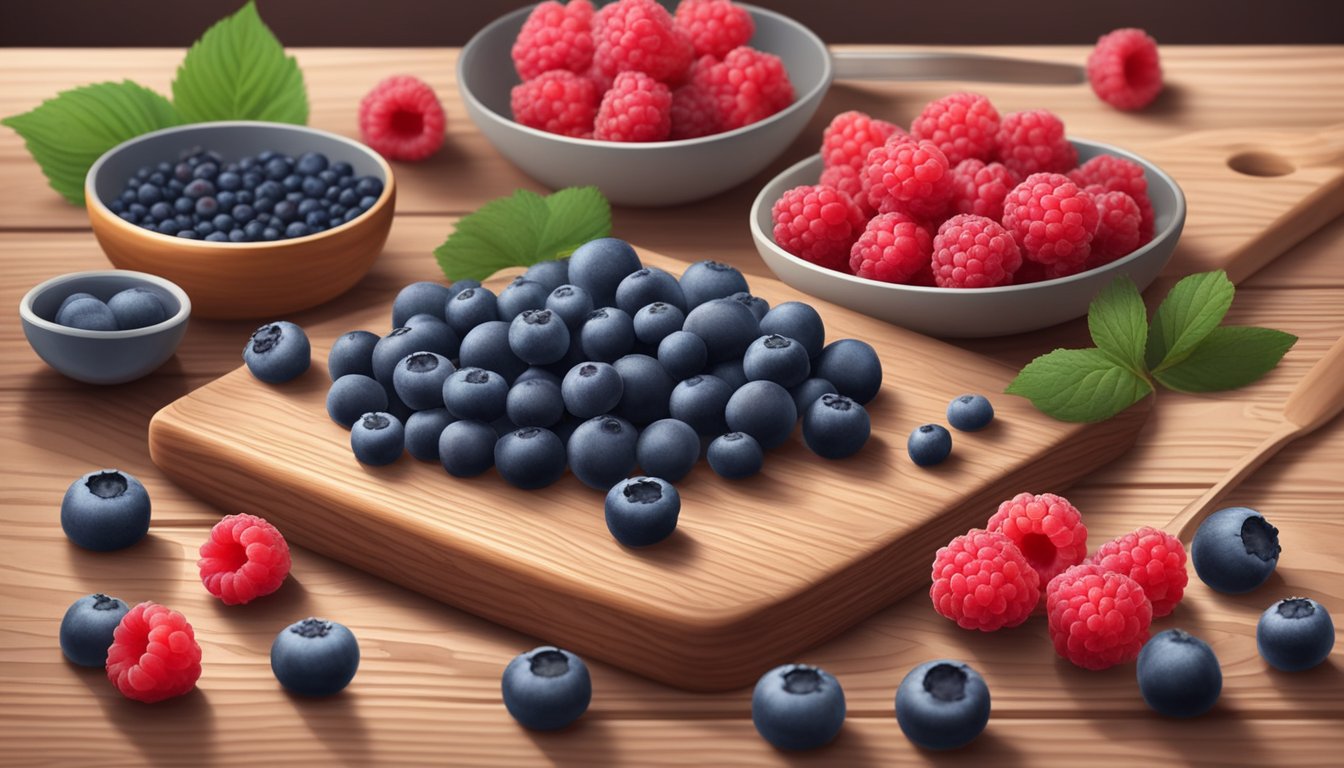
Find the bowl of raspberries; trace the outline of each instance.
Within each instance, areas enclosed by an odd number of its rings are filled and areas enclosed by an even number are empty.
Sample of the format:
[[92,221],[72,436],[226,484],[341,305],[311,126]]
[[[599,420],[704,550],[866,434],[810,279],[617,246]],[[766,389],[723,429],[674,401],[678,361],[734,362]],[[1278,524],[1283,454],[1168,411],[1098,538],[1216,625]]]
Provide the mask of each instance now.
[[548,1],[504,15],[480,31],[463,47],[456,73],[468,114],[493,145],[526,173],[552,188],[596,184],[613,203],[650,206],[673,205],[709,197],[750,179],[789,146],[814,114],[832,78],[832,62],[823,42],[803,26],[779,14],[728,0],[682,0],[672,12],[653,0],[619,0],[596,10],[590,0]]
[[750,228],[761,257],[784,282],[823,298],[917,331],[944,337],[992,337],[1035,330],[1083,316],[1095,294],[1119,275],[1128,275],[1142,290],[1157,276],[1174,251],[1186,215],[1185,197],[1173,179],[1146,159],[1109,145],[1067,137],[1062,119],[1043,108],[1001,115],[984,95],[960,91],[928,103],[907,129],[855,110],[841,113],[824,129],[821,152],[785,170],[761,190],[750,213]]

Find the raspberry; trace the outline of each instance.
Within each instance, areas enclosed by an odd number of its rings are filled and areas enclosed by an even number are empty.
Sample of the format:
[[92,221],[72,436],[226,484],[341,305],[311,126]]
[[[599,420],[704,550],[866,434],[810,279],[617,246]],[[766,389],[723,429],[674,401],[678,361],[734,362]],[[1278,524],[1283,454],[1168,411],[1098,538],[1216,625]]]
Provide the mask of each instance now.
[[1081,188],[1099,184],[1106,192],[1121,191],[1129,195],[1138,206],[1141,214],[1140,233],[1140,245],[1152,239],[1154,232],[1154,211],[1147,193],[1147,180],[1142,166],[1121,157],[1103,154],[1092,158],[1068,174]]
[[1000,116],[987,97],[976,93],[958,92],[930,102],[912,122],[910,134],[914,138],[933,142],[943,151],[952,166],[971,158],[989,161],[994,154],[996,138],[1000,125]]
[[674,27],[690,41],[696,56],[710,55],[720,59],[736,47],[746,45],[754,34],[754,21],[746,9],[728,0],[683,0],[677,5],[674,17]]
[[108,650],[106,665],[107,676],[123,695],[134,700],[151,703],[184,694],[193,689],[201,673],[201,649],[194,637],[193,629],[182,614],[152,602],[143,602],[130,609],[113,632],[114,641]]
[[705,56],[693,63],[688,76],[689,82],[673,91],[672,97],[670,138],[675,139],[695,138],[714,134],[723,130],[723,118],[718,108],[718,102],[713,93],[701,83],[696,82],[696,74],[718,62],[713,57]]
[[951,200],[951,210],[956,213],[974,214],[996,220],[1002,219],[1003,201],[1009,190],[1017,185],[1019,179],[1005,166],[998,162],[987,163],[979,159],[971,158],[962,161],[953,168],[953,192]]
[[1102,187],[1095,185],[1085,189],[1094,196],[1099,215],[1098,224],[1091,247],[1091,254],[1085,266],[1092,268],[1112,261],[1130,253],[1138,246],[1140,238],[1141,213],[1137,204],[1128,194],[1119,191],[1105,192]]
[[446,115],[435,93],[428,84],[412,76],[403,75],[386,78],[373,88],[361,101],[359,111],[359,126],[364,142],[390,160],[418,161],[427,158],[439,149],[443,142],[446,123]]
[[850,165],[843,164],[825,168],[819,177],[819,184],[832,187],[848,195],[866,219],[872,218],[877,213],[868,204],[867,198],[863,191],[860,172]]
[[905,214],[894,212],[878,215],[870,220],[850,250],[849,267],[856,276],[885,282],[910,284],[918,273],[929,268],[932,249],[932,239],[927,229]]
[[692,60],[691,42],[674,29],[672,17],[667,10],[653,0],[621,0],[601,8],[593,18],[592,27],[595,47],[593,57],[594,69],[611,79],[623,71],[640,71],[661,82],[677,82],[683,77]]
[[943,223],[933,241],[932,261],[934,278],[938,287],[953,288],[978,288],[1012,284],[1014,273],[1021,267],[1022,260],[1018,246],[1011,236],[998,222],[985,217],[961,213]]
[[1093,91],[1105,102],[1120,110],[1137,110],[1151,103],[1163,88],[1162,72],[1156,41],[1143,30],[1135,28],[1121,28],[1113,31],[1099,38],[1087,61],[1087,75]]
[[264,519],[248,514],[237,514],[224,517],[212,528],[210,537],[200,548],[199,570],[202,581],[208,591],[228,605],[245,604],[256,598],[273,593],[279,588],[290,571],[291,561],[288,545],[278,530]]
[[1066,138],[1064,124],[1058,117],[1048,110],[1031,110],[1011,113],[1003,116],[996,139],[997,159],[1020,177],[1039,172],[1066,173],[1077,165],[1077,152]]
[[1181,599],[1188,579],[1186,567],[1186,552],[1179,539],[1163,531],[1145,526],[1102,545],[1089,561],[1104,570],[1127,575],[1140,585],[1151,602],[1153,617],[1170,615]]
[[565,6],[553,0],[548,0],[536,6],[523,25],[512,48],[511,55],[517,71],[523,81],[531,80],[550,70],[565,70],[577,73],[584,73],[592,64],[594,44],[591,28],[594,9],[589,0],[570,0]]
[[1064,498],[1050,493],[1039,494],[1021,493],[1000,504],[996,513],[989,518],[985,528],[992,531],[1000,531],[1016,544],[1030,564],[1040,575],[1042,584],[1048,584],[1053,577],[1071,566],[1081,563],[1086,556],[1087,530],[1077,509]]
[[1014,236],[1027,259],[1041,263],[1051,278],[1079,272],[1083,268],[1090,254],[1091,242],[1098,223],[1099,214],[1093,197],[1068,178],[1060,174],[1038,173],[1028,177],[1004,198],[1003,226]]
[[1058,654],[1078,666],[1092,670],[1100,670],[1135,660],[1148,638],[1153,609],[1141,586],[1128,576],[1113,572],[1101,572],[1095,565],[1079,565],[1068,569],[1051,581],[1047,587],[1046,606],[1049,634]]
[[898,126],[889,122],[872,118],[863,112],[852,110],[837,114],[823,131],[821,149],[824,165],[827,169],[843,165],[851,166],[857,171],[863,170],[869,152],[882,145],[894,135],[907,136],[906,132]]
[[524,125],[557,134],[580,138],[591,138],[599,97],[596,84],[590,79],[566,70],[553,70],[516,86],[511,91],[511,106],[514,119]]
[[1031,614],[1039,600],[1039,577],[1013,543],[1003,534],[973,528],[938,550],[933,563],[930,596],[936,611],[966,629],[976,629],[986,632],[1022,624]]
[[794,98],[794,91],[783,64],[777,56],[744,46],[731,50],[720,62],[706,67],[697,67],[693,82],[703,88],[715,98],[725,131],[751,124],[770,116],[790,105]]
[[897,136],[871,151],[866,158],[862,180],[869,204],[879,212],[903,212],[917,219],[934,219],[945,210],[953,192],[953,180],[946,157],[933,143]]
[[593,136],[600,140],[624,142],[649,142],[666,140],[670,135],[672,96],[668,86],[641,72],[627,71],[617,75],[611,89],[603,96],[595,118]]
[[833,188],[822,185],[804,186],[789,189],[776,201],[772,209],[774,223],[773,234],[775,242],[787,251],[807,261],[835,270],[848,271],[849,259],[851,247],[864,227],[864,221],[858,209],[847,195]]

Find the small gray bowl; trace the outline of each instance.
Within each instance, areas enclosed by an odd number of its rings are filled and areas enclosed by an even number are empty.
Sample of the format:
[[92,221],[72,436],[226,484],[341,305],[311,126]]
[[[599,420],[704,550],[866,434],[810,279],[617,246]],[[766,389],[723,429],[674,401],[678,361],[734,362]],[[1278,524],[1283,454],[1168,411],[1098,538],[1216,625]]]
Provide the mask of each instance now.
[[[20,302],[19,311],[24,333],[35,352],[50,366],[66,376],[85,383],[105,385],[126,383],[146,376],[172,357],[186,330],[191,309],[190,298],[179,286],[159,276],[128,270],[96,270],[66,274],[46,280],[28,291]],[[155,292],[169,312],[169,318],[161,323],[137,329],[113,331],[92,331],[68,327],[55,323],[56,312],[63,300],[72,293],[85,292],[105,301],[122,290],[135,287]]]
[[1046,328],[1085,315],[1094,296],[1117,276],[1127,274],[1141,290],[1157,277],[1175,250],[1186,216],[1186,203],[1181,189],[1171,177],[1141,156],[1105,144],[1072,138],[1082,163],[1099,154],[1117,155],[1143,166],[1155,215],[1155,236],[1150,242],[1114,262],[1075,275],[1033,283],[978,289],[939,288],[886,283],[838,272],[805,261],[779,247],[773,240],[772,206],[784,191],[799,185],[816,184],[823,166],[819,154],[799,162],[772,179],[755,198],[749,217],[750,232],[763,260],[783,282],[820,298],[921,333],[946,338],[979,338],[1009,335]]

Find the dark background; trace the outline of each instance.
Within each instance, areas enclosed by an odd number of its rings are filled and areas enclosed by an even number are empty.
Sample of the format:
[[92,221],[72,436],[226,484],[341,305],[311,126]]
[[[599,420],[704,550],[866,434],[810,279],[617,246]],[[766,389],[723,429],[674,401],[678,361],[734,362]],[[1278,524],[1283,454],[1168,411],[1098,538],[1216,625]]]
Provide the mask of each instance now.
[[[759,0],[755,4],[785,13],[805,23],[830,43],[1090,44],[1103,32],[1122,26],[1143,26],[1162,44],[1344,43],[1344,3],[1339,0],[954,0]],[[291,46],[461,46],[475,31],[507,10],[529,4],[523,0],[259,0],[260,12],[284,44]],[[242,6],[243,0],[0,0],[0,46],[187,46],[214,21]]]

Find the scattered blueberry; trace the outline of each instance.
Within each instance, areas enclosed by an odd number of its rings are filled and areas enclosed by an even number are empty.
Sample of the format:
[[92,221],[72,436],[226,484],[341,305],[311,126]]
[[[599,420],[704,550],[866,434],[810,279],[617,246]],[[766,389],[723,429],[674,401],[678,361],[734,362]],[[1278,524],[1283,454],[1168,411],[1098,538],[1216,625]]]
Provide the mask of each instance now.
[[669,482],[657,477],[638,476],[618,482],[607,494],[605,502],[605,516],[607,527],[614,538],[624,546],[634,548],[650,546],[668,538],[675,530],[681,506],[679,494]]
[[1309,598],[1293,597],[1275,602],[1260,617],[1256,632],[1257,646],[1261,655],[1271,666],[1284,671],[1301,671],[1317,666],[1329,656],[1335,642],[1335,631],[1331,616],[1323,605]]
[[709,362],[714,363],[740,359],[752,342],[761,336],[759,323],[753,313],[744,305],[730,299],[714,299],[697,306],[686,315],[683,330],[699,335],[706,344]]
[[495,465],[503,479],[511,485],[526,490],[535,490],[551,485],[563,475],[566,465],[566,448],[557,436],[549,430],[541,427],[523,427],[500,437],[494,448]]
[[636,467],[636,449],[638,434],[634,426],[624,419],[610,415],[595,417],[584,422],[575,429],[567,444],[567,459],[571,470],[577,478],[587,486],[605,492],[620,480],[626,477]]
[[684,322],[684,313],[673,305],[663,302],[654,302],[639,309],[635,314],[633,320],[633,327],[636,338],[641,343],[655,347],[670,334],[680,331]]
[[1145,643],[1139,654],[1136,667],[1138,684],[1143,700],[1155,711],[1167,717],[1188,718],[1203,714],[1213,707],[1219,697],[1222,686],[1222,674],[1217,657],[1206,642],[1179,629],[1169,629],[1155,635]]
[[346,374],[335,380],[329,389],[326,400],[327,411],[332,420],[348,429],[365,413],[386,411],[388,407],[387,390],[375,380],[362,374]]
[[917,466],[926,467],[936,465],[946,460],[952,451],[952,441],[951,436],[947,429],[939,425],[933,424],[925,424],[912,431],[908,439],[907,448],[911,459]]
[[871,345],[854,339],[842,339],[825,346],[813,366],[813,375],[830,380],[839,393],[865,405],[878,394],[882,381],[882,369],[880,361]]
[[510,346],[515,355],[530,365],[544,365],[557,362],[565,356],[570,346],[570,334],[564,322],[555,313],[545,309],[528,309],[514,317],[510,325],[508,338]]
[[374,375],[372,359],[374,348],[380,337],[368,331],[358,330],[344,333],[334,342],[328,357],[328,369],[330,377],[334,381],[347,374],[358,374],[370,377]]
[[1240,594],[1252,591],[1264,583],[1275,570],[1281,550],[1278,538],[1278,530],[1257,511],[1242,506],[1219,510],[1208,517],[1196,531],[1190,549],[1191,560],[1200,579],[1215,591],[1231,594]]
[[143,484],[130,474],[114,469],[105,469],[83,475],[69,486],[62,501],[60,519],[64,533],[75,545],[95,551],[112,551],[128,547],[140,541],[148,532],[151,510],[150,498]]
[[640,354],[631,354],[619,358],[612,365],[623,381],[622,394],[613,412],[640,427],[667,416],[670,396],[676,383],[654,358]]
[[835,387],[828,380],[812,377],[790,389],[790,393],[793,397],[800,417],[805,416],[808,409],[817,399],[826,394],[838,394]]
[[750,435],[742,432],[729,432],[716,438],[709,444],[706,455],[708,463],[716,474],[729,479],[738,479],[755,475],[761,471],[764,461],[764,453],[759,442]]
[[527,279],[539,283],[549,292],[553,292],[556,288],[569,282],[568,272],[569,266],[569,259],[558,259],[539,262],[530,266],[522,276]]
[[544,731],[557,730],[568,726],[584,714],[590,704],[592,693],[591,679],[587,667],[579,657],[567,651],[550,646],[542,646],[517,656],[505,668],[501,684],[503,701],[508,712],[520,725],[531,730]]
[[446,472],[456,477],[473,477],[483,473],[493,466],[495,445],[498,439],[495,429],[488,423],[471,420],[459,420],[448,424],[441,433],[438,448],[440,460]]
[[693,333],[677,330],[664,337],[657,347],[657,359],[674,379],[680,381],[693,376],[704,369],[708,361],[707,347],[702,339]]
[[274,384],[293,380],[308,370],[311,359],[311,348],[306,333],[298,326],[285,320],[262,325],[253,333],[244,349],[243,359],[252,374],[259,380]]
[[397,295],[393,302],[392,315],[392,328],[405,326],[407,318],[417,314],[429,314],[444,320],[445,306],[450,297],[448,288],[440,283],[424,281],[407,284]]
[[446,303],[446,319],[450,327],[455,333],[464,338],[475,326],[498,319],[497,299],[494,293],[484,287],[467,287],[456,295]]
[[443,404],[443,392],[444,382],[455,370],[453,365],[445,356],[432,352],[416,352],[407,356],[397,363],[393,375],[393,386],[398,397],[412,410],[422,410],[436,408]]
[[989,690],[981,675],[969,666],[959,661],[935,660],[918,665],[904,677],[895,694],[895,711],[899,726],[910,741],[923,748],[933,750],[957,749],[973,741],[987,725],[991,709],[991,698]]
[[500,320],[496,320],[483,323],[474,328],[462,339],[460,355],[460,367],[476,367],[494,371],[504,378],[506,382],[512,382],[528,368],[528,364],[514,354],[509,344],[510,323]]
[[114,631],[122,619],[129,611],[127,604],[120,599],[99,593],[82,597],[71,604],[63,616],[59,631],[60,646],[67,659],[80,666],[101,668],[105,666],[109,647],[114,641]]
[[576,333],[591,312],[595,308],[590,294],[584,289],[578,286],[566,284],[555,288],[547,298],[545,308],[551,310],[561,318],[572,333]]
[[842,727],[846,712],[843,690],[836,679],[820,668],[802,664],[787,664],[772,669],[760,678],[752,694],[752,719],[757,731],[769,743],[778,749],[803,750],[819,748],[831,742]]
[[541,283],[519,276],[503,289],[497,297],[497,312],[501,320],[508,322],[526,310],[543,309],[550,291]]
[[623,240],[612,238],[600,238],[581,245],[570,256],[568,272],[569,282],[586,290],[591,297],[595,307],[615,306],[617,288],[625,277],[641,268],[639,257],[631,246]]
[[568,371],[561,384],[562,399],[568,412],[577,418],[586,419],[611,412],[621,400],[624,388],[623,378],[611,364],[602,362],[586,362],[575,366]]
[[773,334],[759,337],[747,348],[742,361],[744,375],[749,381],[762,380],[772,381],[787,389],[798,385],[808,378],[811,368],[808,354],[801,344],[785,336]]
[[858,452],[868,440],[871,432],[871,420],[865,408],[850,398],[836,394],[824,394],[813,402],[803,416],[802,427],[803,438],[808,448],[823,458],[836,459],[848,457]]
[[64,305],[56,317],[56,322],[62,326],[91,331],[115,331],[119,329],[116,317],[108,305],[95,297],[77,299]]
[[579,332],[580,346],[586,356],[592,360],[604,362],[611,362],[631,351],[635,341],[633,321],[629,314],[617,308],[608,306],[597,309],[589,314]]
[[669,412],[671,417],[687,424],[701,436],[722,434],[728,430],[724,413],[727,405],[734,392],[733,387],[717,377],[707,374],[693,376],[682,381],[673,388],[669,401]]
[[798,416],[793,398],[782,386],[771,381],[750,381],[735,391],[725,407],[725,416],[729,430],[750,434],[764,450],[770,450],[784,443],[792,432],[798,420]]
[[994,415],[993,407],[988,399],[982,395],[972,394],[964,394],[952,400],[947,409],[948,424],[961,431],[976,431],[986,428],[993,419]]
[[689,425],[674,418],[664,418],[649,424],[639,435],[636,447],[636,457],[639,467],[647,474],[673,482],[681,481],[692,469],[700,456],[700,440],[696,431]]
[[524,379],[520,378],[509,390],[506,401],[506,414],[511,422],[521,427],[551,427],[560,421],[565,414],[565,407],[560,386],[550,380],[539,378]]
[[445,381],[442,388],[442,399],[451,415],[459,419],[467,419],[491,422],[505,415],[509,386],[502,376],[495,372],[473,367],[464,367],[453,372]]
[[429,409],[416,411],[410,414],[406,421],[404,438],[406,451],[414,458],[420,461],[440,461],[439,445],[441,436],[446,427],[455,420],[444,407]]
[[735,293],[727,298],[741,303],[748,308],[759,321],[763,319],[770,309],[768,301],[744,291]]
[[145,288],[133,287],[121,291],[111,297],[106,304],[115,318],[119,329],[124,330],[147,327],[161,323],[168,319],[168,312],[162,300],[156,292]]
[[351,445],[356,459],[363,464],[378,466],[394,463],[404,452],[404,428],[401,421],[389,412],[369,412],[360,417],[354,424],[351,431]]
[[686,310],[685,296],[676,278],[661,269],[650,267],[644,267],[631,272],[623,278],[616,289],[615,306],[633,316],[643,307],[655,303],[663,303],[673,306],[683,314]]
[[332,695],[346,688],[356,674],[360,658],[358,643],[353,633],[345,625],[323,619],[311,617],[289,625],[278,634],[271,648],[270,660],[273,673],[284,688],[299,695],[318,697]]
[[748,292],[749,288],[746,279],[736,268],[716,261],[705,260],[689,265],[679,280],[684,295],[688,310],[714,299],[726,298],[740,292]]

